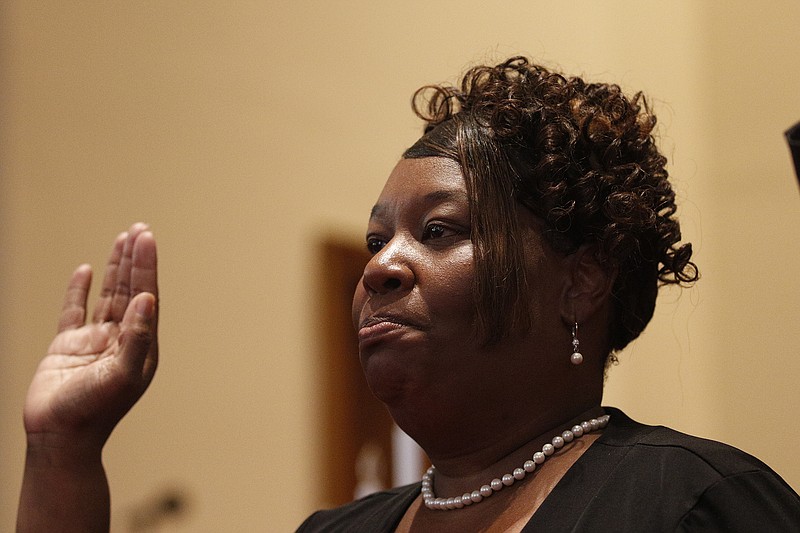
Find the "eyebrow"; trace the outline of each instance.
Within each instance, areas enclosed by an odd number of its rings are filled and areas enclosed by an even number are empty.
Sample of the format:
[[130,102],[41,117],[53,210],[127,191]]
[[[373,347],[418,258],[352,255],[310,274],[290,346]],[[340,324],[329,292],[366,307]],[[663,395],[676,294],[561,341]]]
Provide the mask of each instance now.
[[[422,203],[427,204],[432,204],[441,203],[454,200],[461,200],[468,201],[467,195],[463,190],[459,190],[438,190],[430,192],[423,197]],[[378,216],[385,211],[385,205],[377,204],[373,206],[370,215],[370,219]]]

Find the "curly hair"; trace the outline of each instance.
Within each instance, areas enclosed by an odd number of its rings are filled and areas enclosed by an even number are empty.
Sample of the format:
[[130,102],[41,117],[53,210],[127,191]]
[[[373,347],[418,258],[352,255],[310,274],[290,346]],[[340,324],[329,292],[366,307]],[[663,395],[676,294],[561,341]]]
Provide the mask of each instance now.
[[609,332],[609,353],[621,349],[640,334],[653,315],[658,287],[665,284],[690,284],[698,279],[698,271],[691,259],[691,244],[681,244],[680,226],[675,217],[675,194],[669,182],[665,157],[659,153],[652,134],[656,120],[641,92],[627,98],[616,84],[587,83],[579,77],[567,77],[531,63],[525,57],[513,57],[495,66],[476,66],[463,75],[459,87],[436,85],[422,87],[413,95],[413,109],[426,123],[424,136],[403,154],[405,158],[444,156],[459,161],[466,181],[475,251],[475,294],[479,331],[490,344],[504,337],[514,325],[528,322],[528,304],[521,296],[526,285],[523,248],[517,245],[516,205],[522,204],[544,222],[544,235],[555,250],[570,254],[583,244],[592,245],[598,261],[616,275],[611,293],[612,309]]

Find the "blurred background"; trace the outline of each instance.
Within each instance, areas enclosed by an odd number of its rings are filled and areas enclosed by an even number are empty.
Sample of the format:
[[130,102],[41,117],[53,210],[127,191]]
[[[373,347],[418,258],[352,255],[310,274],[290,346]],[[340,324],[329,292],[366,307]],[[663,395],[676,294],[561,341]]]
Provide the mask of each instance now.
[[319,248],[330,239],[360,247],[368,212],[397,158],[419,135],[421,125],[409,110],[410,95],[422,84],[453,80],[470,65],[524,53],[553,68],[647,92],[659,118],[658,135],[678,192],[685,239],[693,242],[702,279],[692,290],[664,292],[652,324],[610,370],[605,401],[636,418],[731,443],[760,457],[800,490],[800,462],[796,455],[800,329],[797,325],[800,199],[783,131],[800,119],[800,65],[796,52],[800,5],[797,1],[622,2],[468,1],[198,1],[78,2],[5,0],[0,8],[0,482],[0,531],[12,531],[26,443],[20,417],[28,381],[53,334],[65,284],[74,266],[87,261],[101,269],[115,235],[137,219],[151,223],[159,243],[162,296],[162,363],[151,389],[113,435],[104,454],[113,496],[114,530],[132,530],[136,510],[183,505],[184,513],[149,530],[181,531],[290,531],[326,500],[322,488],[325,398],[321,395],[324,316],[319,297],[328,281]]

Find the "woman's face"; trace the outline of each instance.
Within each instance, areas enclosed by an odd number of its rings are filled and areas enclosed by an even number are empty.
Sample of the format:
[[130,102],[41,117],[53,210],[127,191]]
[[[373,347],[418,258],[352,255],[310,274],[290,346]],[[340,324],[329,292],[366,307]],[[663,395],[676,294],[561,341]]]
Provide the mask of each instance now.
[[358,333],[361,360],[371,389],[381,400],[388,401],[397,394],[421,378],[405,374],[410,365],[427,365],[435,363],[421,361],[422,354],[434,354],[447,349],[455,334],[470,337],[475,315],[472,294],[473,264],[473,247],[471,242],[469,209],[464,182],[459,166],[453,160],[438,158],[401,159],[390,176],[370,216],[366,239],[368,248],[373,256],[365,268],[361,282],[356,289],[353,305],[353,320]]
[[[367,246],[373,254],[356,289],[353,304],[353,321],[358,333],[361,362],[370,388],[389,408],[412,399],[427,405],[447,406],[463,395],[497,395],[499,390],[507,388],[509,376],[527,380],[520,372],[545,371],[547,366],[536,360],[538,349],[529,347],[532,339],[547,345],[547,330],[564,329],[557,316],[559,257],[547,248],[532,223],[521,220],[520,244],[526,247],[529,284],[536,300],[532,302],[533,330],[517,333],[510,339],[489,347],[482,346],[473,333],[476,315],[473,294],[473,245],[470,239],[470,214],[463,175],[457,163],[447,158],[402,159],[392,172],[371,214],[367,232]],[[532,278],[549,280],[543,284]]]

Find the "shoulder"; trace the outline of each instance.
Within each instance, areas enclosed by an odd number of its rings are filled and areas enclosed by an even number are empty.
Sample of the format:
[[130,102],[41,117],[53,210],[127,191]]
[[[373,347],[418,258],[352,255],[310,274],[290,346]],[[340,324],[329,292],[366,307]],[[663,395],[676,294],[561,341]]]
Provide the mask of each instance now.
[[648,514],[653,520],[653,524],[673,524],[675,530],[710,530],[733,531],[764,530],[778,531],[795,530],[800,526],[800,497],[779,475],[758,459],[729,445],[688,435],[665,427],[639,424],[617,410],[609,409],[612,415],[610,424],[597,444],[594,459],[605,474],[600,493],[623,507],[630,507],[630,512],[641,520]]
[[750,472],[762,472],[769,473],[780,479],[768,466],[758,459],[743,451],[723,443],[690,435],[662,426],[649,426],[632,420],[619,410],[611,408],[605,408],[612,414],[610,423],[603,436],[598,443],[606,447],[623,449],[628,461],[635,463],[637,458],[646,459],[650,467],[654,466],[652,460],[669,461],[670,470],[691,469],[692,474],[706,477],[711,481],[724,477]]
[[320,531],[329,532],[345,531],[350,532],[356,532],[361,531],[373,533],[384,531],[393,531],[407,509],[420,492],[420,483],[409,485],[375,493],[350,503],[334,509],[318,511],[307,518],[297,531],[305,533]]

